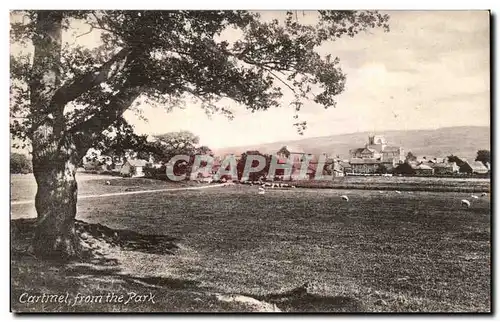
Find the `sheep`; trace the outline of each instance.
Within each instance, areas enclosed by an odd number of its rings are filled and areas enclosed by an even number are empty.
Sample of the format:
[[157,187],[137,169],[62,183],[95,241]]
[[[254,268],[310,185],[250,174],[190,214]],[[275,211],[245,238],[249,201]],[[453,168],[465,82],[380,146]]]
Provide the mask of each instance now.
[[395,193],[400,194],[401,194],[401,192],[396,190]]
[[106,185],[110,185],[111,184],[109,180],[105,182]]
[[485,192],[484,191],[481,195],[481,197],[483,197],[487,196],[487,193]]
[[466,206],[468,209],[470,206],[470,202],[467,200],[463,199],[462,201],[461,199],[461,204],[462,206]]
[[381,194],[385,193],[383,191],[379,191],[380,195]]
[[295,189],[297,187],[294,185],[292,185],[291,188]]
[[348,196],[344,195],[342,195],[341,198],[346,201],[348,202],[349,200]]
[[265,194],[265,189],[261,187],[259,187],[258,195],[259,194]]
[[471,195],[471,198],[478,199],[479,197],[475,195]]

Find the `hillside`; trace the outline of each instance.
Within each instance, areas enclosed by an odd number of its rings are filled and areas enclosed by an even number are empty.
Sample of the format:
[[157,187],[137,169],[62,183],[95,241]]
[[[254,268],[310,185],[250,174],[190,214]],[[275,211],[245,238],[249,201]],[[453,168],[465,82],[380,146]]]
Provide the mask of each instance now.
[[[462,127],[450,127],[431,130],[387,131],[379,134],[385,135],[390,145],[402,146],[405,151],[405,155],[409,151],[418,156],[444,157],[451,154],[457,155],[469,159],[474,159],[478,149],[490,149],[490,128],[478,126],[464,126]],[[325,152],[334,155],[339,155],[343,158],[348,158],[350,149],[364,146],[370,133],[368,132],[359,132],[355,133],[309,138],[292,141],[282,141],[251,146],[245,146],[214,149],[217,155],[223,155],[229,153],[241,154],[242,152],[250,150],[258,150],[263,153],[273,153],[280,149],[283,145],[291,145],[299,147],[305,151],[314,154],[319,154]]]

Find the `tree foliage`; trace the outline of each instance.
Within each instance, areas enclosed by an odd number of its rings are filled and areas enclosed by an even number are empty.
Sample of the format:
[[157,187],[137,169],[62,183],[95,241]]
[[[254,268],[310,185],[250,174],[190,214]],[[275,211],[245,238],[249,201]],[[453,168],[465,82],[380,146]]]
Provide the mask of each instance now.
[[453,155],[448,156],[447,158],[448,162],[455,162],[460,168],[464,166],[465,162],[457,156]]
[[[222,107],[222,101],[228,99],[254,111],[290,104],[297,114],[305,103],[313,101],[327,108],[335,105],[335,97],[344,90],[346,77],[340,67],[339,58],[320,54],[315,50],[324,43],[346,35],[352,37],[368,28],[382,27],[387,29],[388,16],[372,11],[318,11],[313,24],[301,23],[290,11],[281,19],[266,21],[257,13],[245,11],[146,11],[126,10],[54,11],[12,11],[11,40],[35,49],[10,56],[10,111],[12,136],[24,142],[29,141],[32,147],[33,170],[38,186],[35,202],[38,218],[33,244],[34,251],[41,256],[62,258],[74,256],[81,248],[74,227],[77,205],[76,167],[88,150],[103,139],[103,134],[113,128],[123,133],[131,132],[121,119],[126,110],[141,111],[141,105],[162,106],[169,110],[189,100],[199,101],[207,114],[222,113],[232,117],[231,111]],[[78,37],[96,30],[100,41],[89,47],[78,43]],[[74,42],[63,42],[75,25],[87,26],[89,31],[73,36]],[[241,36],[230,42],[224,35],[229,29]],[[284,91],[291,91],[293,99],[289,102],[282,102]],[[296,126],[302,132],[306,126],[295,114]],[[121,140],[118,145],[121,149],[124,145]]]
[[394,168],[393,172],[396,174],[408,175],[412,175],[415,174],[415,171],[409,163],[405,162],[398,165],[398,166]]
[[415,161],[417,160],[417,156],[415,155],[410,151],[409,151],[406,157],[406,161],[409,162]]
[[[382,27],[388,30],[388,16],[372,11],[317,11],[317,22],[313,24],[301,23],[291,11],[281,20],[263,21],[258,13],[243,11],[99,11],[16,11],[11,14],[24,17],[11,24],[12,41],[33,43],[40,53],[47,51],[51,54],[35,57],[29,52],[11,58],[11,132],[22,139],[32,138],[33,130],[48,117],[61,123],[65,131],[75,134],[83,131],[87,139],[79,143],[97,140],[98,134],[115,123],[126,109],[134,108],[132,103],[140,97],[151,104],[157,104],[170,108],[187,99],[198,100],[208,113],[232,113],[216,104],[222,99],[228,98],[254,111],[280,105],[284,89],[292,91],[294,99],[290,103],[298,112],[306,100],[312,100],[326,107],[335,106],[334,97],[345,89],[345,75],[341,70],[338,58],[320,55],[315,51],[322,43],[344,36],[352,37],[369,28]],[[47,41],[46,34],[51,33],[60,38],[62,30],[69,30],[77,20],[85,23],[92,32],[100,32],[100,44],[94,48],[87,48],[80,45],[64,45],[57,41]],[[44,99],[52,105],[34,107],[40,85],[39,79],[49,71],[56,74],[52,86],[43,90]],[[223,32],[234,29],[243,35],[232,43],[224,39]],[[297,121],[296,126],[303,129],[305,124]]]
[[154,157],[156,161],[160,161],[166,163],[173,157],[176,155],[184,155],[193,156],[200,151],[205,152],[212,152],[209,148],[205,146],[198,148],[199,137],[189,131],[180,131],[178,132],[171,132],[155,136],[155,141],[150,144],[150,148],[154,153]]
[[[243,153],[238,161],[237,165],[237,169],[238,179],[240,180],[242,179],[246,164],[249,155],[258,155],[263,157],[265,161],[264,167],[260,171],[248,173],[248,180],[253,181],[258,181],[262,177],[266,177],[268,173],[271,162],[271,155],[263,154],[255,150],[247,151]],[[251,165],[253,169],[259,166],[259,162],[257,160],[253,160]]]
[[388,172],[388,170],[386,166],[382,164],[380,164],[375,171],[375,173],[380,174],[387,174]]
[[490,163],[491,165],[491,155],[489,150],[479,150],[478,149],[477,154],[475,161],[479,161],[486,165],[486,163]]
[[115,161],[121,161],[123,162],[127,155],[136,155],[138,158],[148,160],[149,158],[149,154],[155,151],[153,146],[147,140],[147,135],[138,135],[134,133],[133,127],[120,117],[115,123],[106,130],[99,134],[99,135],[92,147],[100,151],[102,155],[110,156]]
[[16,153],[12,153],[10,157],[10,173],[20,174],[24,174],[31,173],[32,171],[32,166],[30,161],[25,154]]

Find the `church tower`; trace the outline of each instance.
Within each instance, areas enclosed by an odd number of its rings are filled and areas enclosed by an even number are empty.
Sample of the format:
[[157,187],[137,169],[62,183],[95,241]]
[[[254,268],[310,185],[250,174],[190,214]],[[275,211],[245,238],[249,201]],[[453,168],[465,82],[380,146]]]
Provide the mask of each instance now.
[[385,148],[387,146],[387,142],[384,136],[382,135],[370,135],[368,139],[368,143],[365,148],[369,148],[374,149],[379,152],[382,152]]

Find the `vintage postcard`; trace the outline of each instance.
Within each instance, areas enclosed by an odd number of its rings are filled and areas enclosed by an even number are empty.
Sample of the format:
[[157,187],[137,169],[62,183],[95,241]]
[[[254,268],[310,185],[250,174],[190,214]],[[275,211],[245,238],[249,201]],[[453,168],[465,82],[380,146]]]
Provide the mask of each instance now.
[[11,10],[10,15],[10,170],[11,312],[275,312],[384,313],[491,312],[491,244],[490,11],[347,11],[323,10],[241,11],[95,10],[63,11]]

